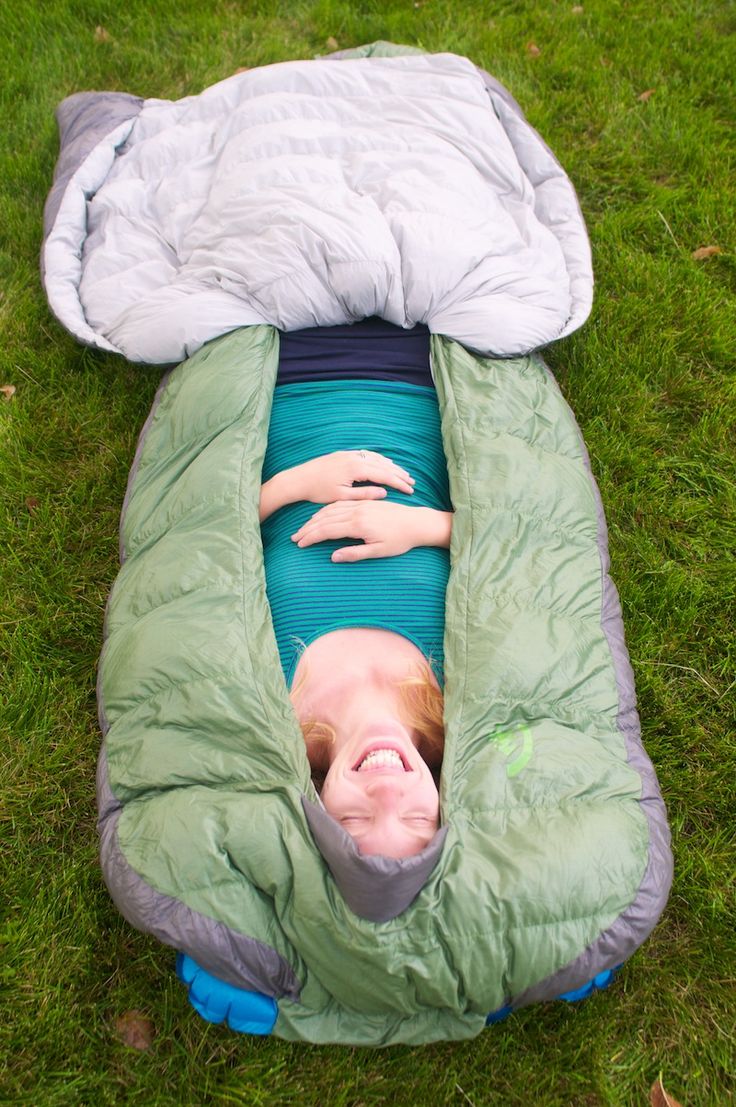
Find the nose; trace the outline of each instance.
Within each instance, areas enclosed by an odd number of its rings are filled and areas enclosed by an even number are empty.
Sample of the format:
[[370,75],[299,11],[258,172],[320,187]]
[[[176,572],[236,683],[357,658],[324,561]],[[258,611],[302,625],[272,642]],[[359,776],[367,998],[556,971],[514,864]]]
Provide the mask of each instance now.
[[365,792],[367,796],[378,799],[385,798],[399,798],[404,795],[409,785],[405,779],[408,774],[384,773],[375,773],[365,784]]

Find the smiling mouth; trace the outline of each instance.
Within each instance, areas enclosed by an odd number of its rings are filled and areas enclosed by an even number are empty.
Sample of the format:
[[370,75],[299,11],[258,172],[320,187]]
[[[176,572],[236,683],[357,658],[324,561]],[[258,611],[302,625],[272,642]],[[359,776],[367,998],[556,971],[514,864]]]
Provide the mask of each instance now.
[[395,747],[385,746],[375,746],[363,754],[353,767],[353,771],[358,772],[382,771],[401,772],[410,772],[411,770],[400,752]]

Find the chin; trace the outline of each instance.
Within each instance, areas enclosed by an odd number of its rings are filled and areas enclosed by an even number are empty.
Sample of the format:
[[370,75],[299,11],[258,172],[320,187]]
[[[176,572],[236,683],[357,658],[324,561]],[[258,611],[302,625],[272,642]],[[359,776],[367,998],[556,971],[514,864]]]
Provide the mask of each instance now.
[[429,842],[424,843],[408,844],[404,846],[385,843],[381,846],[373,844],[367,844],[363,845],[353,838],[359,853],[363,856],[376,856],[385,857],[391,859],[401,859],[414,856],[423,851],[429,844]]

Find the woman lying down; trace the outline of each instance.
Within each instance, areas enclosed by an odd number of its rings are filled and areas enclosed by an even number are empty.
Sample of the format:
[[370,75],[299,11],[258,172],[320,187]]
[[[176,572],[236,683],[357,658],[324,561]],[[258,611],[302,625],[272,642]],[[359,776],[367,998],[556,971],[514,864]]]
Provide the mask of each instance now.
[[260,511],[267,591],[281,662],[315,777],[324,779],[320,795],[327,811],[353,836],[361,853],[400,858],[420,852],[434,836],[439,822],[439,797],[434,775],[441,762],[444,742],[442,682],[444,619],[452,515],[438,404],[429,367],[429,332],[422,326],[406,331],[376,318],[352,325],[284,333],[263,471]]

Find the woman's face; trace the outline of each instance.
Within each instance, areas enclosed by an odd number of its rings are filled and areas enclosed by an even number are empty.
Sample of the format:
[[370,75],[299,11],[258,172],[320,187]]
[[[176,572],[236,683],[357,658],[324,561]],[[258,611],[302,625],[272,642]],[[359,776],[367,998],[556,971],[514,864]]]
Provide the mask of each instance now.
[[388,715],[380,720],[375,720],[358,734],[339,745],[331,762],[320,796],[326,809],[355,840],[361,854],[382,854],[393,858],[408,857],[421,851],[433,837],[439,825],[439,795],[430,770],[413,743],[409,731],[396,719]]

